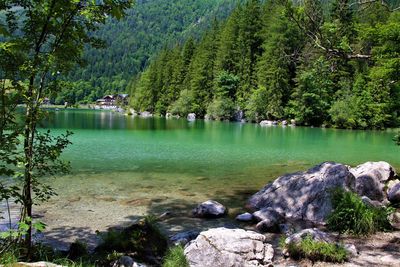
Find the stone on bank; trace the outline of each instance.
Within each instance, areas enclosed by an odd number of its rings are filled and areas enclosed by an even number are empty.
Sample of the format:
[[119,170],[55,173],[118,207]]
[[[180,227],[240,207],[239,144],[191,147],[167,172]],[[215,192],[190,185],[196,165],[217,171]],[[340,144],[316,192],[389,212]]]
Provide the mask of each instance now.
[[241,229],[229,229],[221,227],[223,228],[214,228],[200,233],[198,237],[187,245],[184,251],[186,257],[191,267],[203,267],[207,266],[220,267],[247,266],[267,266],[272,263],[274,252],[272,245],[267,243],[264,235],[252,231],[248,231]]

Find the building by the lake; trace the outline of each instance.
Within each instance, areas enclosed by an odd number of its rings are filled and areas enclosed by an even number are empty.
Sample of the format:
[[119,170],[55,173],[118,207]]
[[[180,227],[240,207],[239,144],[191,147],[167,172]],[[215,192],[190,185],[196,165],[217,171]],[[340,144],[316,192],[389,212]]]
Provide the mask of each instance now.
[[127,94],[115,94],[113,95],[107,95],[100,99],[96,100],[96,105],[100,107],[101,108],[114,108],[123,106],[128,105],[129,97],[129,95]]

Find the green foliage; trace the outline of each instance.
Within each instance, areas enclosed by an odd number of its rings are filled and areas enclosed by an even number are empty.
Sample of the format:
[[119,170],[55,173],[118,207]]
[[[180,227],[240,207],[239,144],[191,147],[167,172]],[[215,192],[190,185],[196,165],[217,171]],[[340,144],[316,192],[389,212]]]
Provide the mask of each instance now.
[[290,111],[296,120],[301,124],[318,126],[324,123],[328,120],[328,112],[330,105],[331,96],[333,88],[333,82],[330,76],[329,63],[321,57],[312,65],[312,67],[302,71],[298,77],[298,85],[293,94],[290,104]]
[[71,84],[70,88],[65,88],[56,99],[57,104],[66,101],[71,103],[87,101],[91,102],[108,94],[119,92],[130,91],[127,87],[130,83],[131,77],[135,76],[144,69],[155,55],[166,47],[172,47],[177,43],[183,43],[183,41],[192,38],[198,38],[200,34],[210,27],[209,21],[215,18],[219,19],[226,18],[236,4],[237,0],[207,0],[197,1],[177,0],[173,1],[157,0],[150,0],[146,1],[137,1],[134,7],[126,11],[126,16],[123,20],[107,19],[107,24],[100,26],[92,35],[105,41],[106,48],[98,50],[86,46],[83,56],[83,67],[78,66],[68,75],[67,79]]
[[[1,117],[0,138],[1,143],[0,154],[2,162],[0,166],[0,176],[12,177],[17,179],[10,186],[0,183],[0,190],[1,200],[13,197],[16,202],[22,206],[21,216],[16,241],[24,241],[26,258],[31,258],[32,227],[43,230],[44,225],[31,220],[33,205],[45,201],[54,194],[52,188],[42,183],[40,179],[46,175],[52,175],[68,172],[68,164],[59,159],[62,152],[70,143],[68,139],[70,133],[56,137],[47,132],[37,132],[37,125],[46,114],[41,108],[45,96],[53,96],[57,94],[65,83],[61,82],[59,76],[67,73],[80,61],[85,44],[98,47],[99,39],[94,37],[89,33],[94,31],[110,17],[120,18],[126,9],[131,6],[133,0],[107,0],[99,2],[93,1],[65,1],[47,0],[35,1],[1,0],[0,5],[0,14],[1,35],[0,56],[1,60],[0,69],[1,84],[0,91],[0,113]],[[16,117],[17,112],[15,108],[17,104],[23,104],[23,114],[19,113],[19,121]]]
[[323,125],[342,128],[375,129],[398,126],[400,122],[399,54],[400,18],[399,12],[390,12],[380,3],[353,5],[347,0],[323,1],[300,1],[295,5],[290,1],[261,1],[253,0],[238,5],[224,23],[215,23],[199,40],[165,49],[153,61],[138,79],[130,84],[135,109],[152,111],[163,114],[167,111],[183,115],[194,111],[199,118],[212,111],[214,119],[229,118],[232,106],[242,111],[248,121],[295,119],[298,124],[318,126]]
[[95,253],[101,255],[110,255],[122,253],[135,253],[136,258],[142,261],[149,263],[154,264],[154,259],[158,257],[163,257],[167,248],[167,240],[158,228],[154,219],[148,217],[126,228],[121,230],[113,230],[103,233],[98,233],[102,241],[100,245],[95,249]]
[[348,257],[347,252],[342,244],[337,244],[329,243],[322,241],[317,241],[313,240],[311,236],[307,236],[297,244],[296,243],[284,244],[284,248],[288,250],[290,257],[297,259],[306,258],[312,261],[321,261],[343,263]]
[[189,264],[184,254],[184,250],[182,246],[176,246],[169,249],[165,257],[164,258],[162,266],[165,267],[189,267]]
[[388,208],[376,208],[365,204],[356,193],[345,191],[341,189],[332,191],[332,201],[333,209],[332,213],[328,216],[327,223],[329,229],[335,231],[342,233],[347,233],[355,235],[368,235],[378,231],[391,229],[390,224],[387,218],[392,209]]
[[233,101],[229,98],[216,98],[218,99],[214,99],[212,103],[211,102],[207,109],[207,114],[209,115],[210,119],[219,120],[230,120],[234,117],[235,109],[235,105]]
[[394,136],[393,140],[395,141],[396,145],[400,146],[400,132],[398,132],[398,134]]

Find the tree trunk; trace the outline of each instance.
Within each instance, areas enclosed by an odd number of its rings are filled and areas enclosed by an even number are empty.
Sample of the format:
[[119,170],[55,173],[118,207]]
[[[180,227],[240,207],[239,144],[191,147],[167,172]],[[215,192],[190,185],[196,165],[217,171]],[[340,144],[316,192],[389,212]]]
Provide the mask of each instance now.
[[32,198],[32,180],[33,158],[34,151],[33,144],[35,131],[36,127],[35,108],[35,104],[32,100],[33,98],[34,84],[34,80],[33,76],[30,80],[30,85],[27,94],[28,101],[26,107],[26,113],[24,133],[24,145],[25,165],[23,194],[23,209],[22,213],[21,220],[28,225],[28,229],[24,241],[25,247],[27,250],[27,256],[29,259],[31,255],[32,233],[32,207],[33,203]]

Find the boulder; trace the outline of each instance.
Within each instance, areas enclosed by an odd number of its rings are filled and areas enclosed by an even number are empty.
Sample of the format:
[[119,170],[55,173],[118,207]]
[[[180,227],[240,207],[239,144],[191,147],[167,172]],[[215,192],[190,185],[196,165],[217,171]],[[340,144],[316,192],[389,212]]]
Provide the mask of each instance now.
[[187,116],[187,120],[190,121],[195,121],[196,119],[196,114],[194,113],[189,113]]
[[400,182],[398,183],[395,184],[395,185],[388,189],[387,196],[389,201],[393,203],[400,203]]
[[285,244],[287,245],[293,243],[297,244],[298,243],[299,243],[308,236],[310,236],[312,240],[320,242],[332,243],[333,241],[332,237],[327,233],[320,230],[316,228],[309,228],[307,229],[302,230],[299,232],[291,235],[285,239]]
[[367,196],[362,196],[361,199],[363,202],[365,204],[372,207],[379,208],[384,207],[386,203],[374,200],[369,199]]
[[153,115],[153,114],[147,111],[140,112],[140,117],[145,118],[152,117]]
[[353,244],[344,244],[344,247],[347,252],[348,255],[354,257],[358,256],[359,253],[355,245]]
[[325,162],[304,172],[299,172],[285,175],[280,177],[273,182],[265,186],[262,190],[251,196],[248,202],[248,207],[257,210],[265,208],[269,208],[277,212],[285,217],[285,219],[308,221],[314,223],[324,223],[332,208],[330,193],[333,188],[354,189],[355,179],[350,172],[347,166],[332,162]]
[[[344,249],[346,250],[348,255],[354,256],[358,256],[358,252],[356,248],[353,244],[346,244],[336,243],[334,239],[331,235],[316,228],[312,228],[307,229],[304,229],[297,233],[295,233],[289,236],[285,239],[285,245],[293,244],[297,244],[307,237],[309,237],[313,240],[318,242],[333,243],[337,244],[338,245],[343,245]],[[285,256],[289,256],[288,252],[286,249],[282,252]]]
[[176,246],[176,245],[180,245],[184,246],[185,245],[192,240],[196,238],[199,234],[199,232],[194,230],[190,230],[192,231],[189,231],[178,233],[170,237],[170,241]]
[[116,261],[114,263],[112,266],[115,267],[146,267],[146,265],[141,264],[134,261],[131,257],[127,256],[123,256]]
[[261,126],[273,126],[278,124],[276,121],[264,120],[259,123]]
[[236,220],[246,222],[252,221],[253,219],[253,215],[247,212],[246,213],[240,214],[236,216]]
[[361,196],[367,196],[370,200],[382,201],[387,197],[384,191],[385,185],[389,180],[393,179],[396,175],[394,168],[387,162],[379,161],[381,162],[367,162],[349,170],[355,176],[356,182],[355,191]]
[[225,215],[227,211],[225,207],[221,204],[217,202],[212,200],[208,200],[208,201],[202,203],[197,206],[192,212],[193,216],[197,217],[208,218],[214,218],[221,217]]
[[189,243],[184,250],[185,255],[191,267],[198,267],[211,266],[215,267],[264,266],[271,264],[273,258],[274,252],[271,244],[266,243],[266,238],[264,235],[251,231],[240,229],[214,228],[201,233],[197,238]]
[[253,213],[253,215],[254,219],[259,222],[256,226],[256,228],[260,231],[274,232],[278,232],[280,231],[279,224],[283,222],[284,222],[284,216],[279,213],[273,209],[269,207],[267,207]]
[[400,209],[397,209],[397,210],[390,214],[388,218],[390,224],[394,229],[399,230],[400,230]]
[[19,263],[14,265],[16,266],[23,267],[63,267],[62,265],[58,265],[53,263],[42,261],[40,262],[27,263],[25,262],[17,262]]

